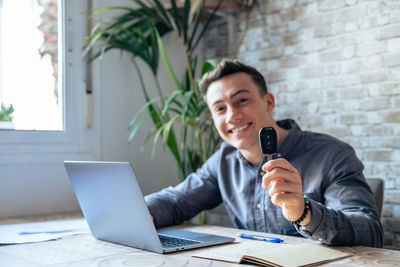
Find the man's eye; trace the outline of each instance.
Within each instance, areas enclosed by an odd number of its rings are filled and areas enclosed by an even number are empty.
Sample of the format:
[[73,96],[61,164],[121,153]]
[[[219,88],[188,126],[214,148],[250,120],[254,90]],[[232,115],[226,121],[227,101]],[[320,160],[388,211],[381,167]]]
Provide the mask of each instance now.
[[216,113],[219,113],[223,111],[225,109],[222,107],[216,107],[215,110]]
[[244,98],[243,98],[238,101],[241,103],[243,103],[248,101],[248,99]]

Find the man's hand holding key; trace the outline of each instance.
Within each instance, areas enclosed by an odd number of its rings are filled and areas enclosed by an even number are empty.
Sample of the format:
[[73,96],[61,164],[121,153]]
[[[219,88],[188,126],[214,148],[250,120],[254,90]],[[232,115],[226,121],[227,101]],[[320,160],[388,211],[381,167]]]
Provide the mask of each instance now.
[[[301,218],[305,211],[305,200],[303,196],[302,183],[301,178],[296,168],[295,168],[284,158],[273,159],[273,157],[276,153],[277,145],[277,136],[273,127],[264,127],[259,131],[260,146],[262,153],[268,157],[268,161],[261,168],[266,172],[263,178],[262,186],[267,189],[270,185],[269,192],[272,203],[281,207],[284,217],[291,222],[296,221]],[[307,225],[311,218],[311,213],[309,210],[300,225]]]

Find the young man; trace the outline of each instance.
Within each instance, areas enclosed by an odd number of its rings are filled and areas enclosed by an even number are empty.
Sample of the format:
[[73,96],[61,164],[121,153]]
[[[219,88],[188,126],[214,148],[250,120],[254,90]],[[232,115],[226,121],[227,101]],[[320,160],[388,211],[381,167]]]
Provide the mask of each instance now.
[[[157,227],[179,224],[191,218],[203,210],[214,208],[223,202],[234,225],[239,228],[271,233],[291,235],[299,235],[331,245],[360,245],[381,247],[383,232],[373,195],[362,174],[363,166],[349,145],[327,135],[304,131],[292,120],[275,121],[272,115],[275,105],[273,95],[268,92],[263,76],[256,70],[235,60],[223,60],[214,70],[205,75],[202,81],[202,89],[213,119],[215,126],[224,142],[202,167],[187,177],[182,183],[147,196],[146,201]],[[278,141],[278,158],[269,161],[262,154],[259,146],[258,135],[260,128],[269,126],[276,129]]]

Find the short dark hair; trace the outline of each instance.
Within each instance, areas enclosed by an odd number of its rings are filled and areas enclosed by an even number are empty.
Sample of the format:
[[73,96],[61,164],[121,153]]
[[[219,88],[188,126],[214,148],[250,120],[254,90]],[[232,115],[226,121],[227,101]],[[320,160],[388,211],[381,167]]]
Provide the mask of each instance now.
[[226,76],[237,73],[245,73],[249,75],[253,81],[259,88],[260,95],[262,96],[268,92],[266,82],[262,74],[254,68],[250,66],[246,65],[235,59],[223,59],[214,69],[206,73],[202,78],[201,82],[200,89],[204,96],[206,95],[208,88],[212,82],[216,81]]

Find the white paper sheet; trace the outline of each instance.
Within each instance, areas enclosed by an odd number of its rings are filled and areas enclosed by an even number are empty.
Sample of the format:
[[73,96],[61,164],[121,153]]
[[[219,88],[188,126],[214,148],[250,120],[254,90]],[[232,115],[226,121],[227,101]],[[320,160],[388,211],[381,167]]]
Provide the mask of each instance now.
[[88,233],[90,232],[88,225],[84,219],[74,219],[70,220],[62,220],[41,222],[0,225],[0,244],[4,245],[9,244],[16,244],[23,243],[38,242],[50,240],[60,238],[66,236],[75,234]]

